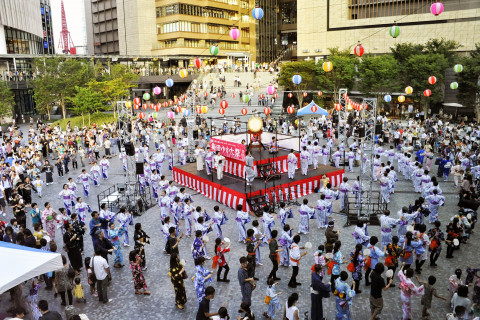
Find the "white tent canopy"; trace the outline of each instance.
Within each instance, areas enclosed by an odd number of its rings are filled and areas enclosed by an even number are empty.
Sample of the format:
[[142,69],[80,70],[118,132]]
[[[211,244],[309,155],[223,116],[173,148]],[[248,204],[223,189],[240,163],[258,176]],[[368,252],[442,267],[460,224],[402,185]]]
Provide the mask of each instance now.
[[63,267],[61,254],[49,252],[32,248],[5,242],[0,242],[0,294],[23,282],[36,276],[60,269]]

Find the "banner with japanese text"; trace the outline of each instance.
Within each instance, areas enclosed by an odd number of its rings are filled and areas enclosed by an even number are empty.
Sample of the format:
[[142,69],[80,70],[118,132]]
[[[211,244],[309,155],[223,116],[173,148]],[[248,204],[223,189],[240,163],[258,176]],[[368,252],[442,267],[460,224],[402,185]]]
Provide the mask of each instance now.
[[220,139],[212,138],[210,140],[210,147],[211,151],[219,151],[224,157],[233,159],[244,162],[246,157],[245,153],[246,147],[245,145],[236,143],[229,141],[224,140]]

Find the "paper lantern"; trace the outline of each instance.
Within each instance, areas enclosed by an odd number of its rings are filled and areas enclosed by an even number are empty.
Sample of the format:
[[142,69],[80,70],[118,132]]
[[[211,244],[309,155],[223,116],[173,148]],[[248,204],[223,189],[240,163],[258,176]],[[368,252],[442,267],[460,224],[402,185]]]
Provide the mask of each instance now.
[[269,95],[273,95],[275,92],[276,91],[275,86],[271,85],[270,85],[268,86],[267,87],[267,92]]
[[212,45],[209,50],[211,55],[215,56],[218,55],[219,51],[219,47],[217,46]]
[[171,107],[173,104],[174,104],[172,100],[169,100],[168,103]]
[[291,106],[290,105],[287,109],[287,111],[290,115],[291,114],[294,112],[294,108]]
[[454,69],[454,72],[458,73],[463,71],[463,65],[459,64],[456,64],[453,69]]
[[235,98],[235,93],[232,93],[231,97],[232,95],[232,98]]
[[430,9],[431,13],[436,16],[440,15],[444,10],[444,7],[442,3],[440,2],[435,2],[431,5]]
[[247,94],[243,94],[242,99],[242,100],[244,103],[248,103],[250,100],[250,96]]
[[202,111],[200,106],[196,106],[196,111],[199,115],[200,113],[201,115]]
[[316,113],[318,109],[316,105],[312,105],[311,110],[313,113]]
[[243,109],[241,111],[242,115],[246,115],[248,112],[249,111],[245,108],[241,108]]
[[176,104],[178,104],[179,99],[178,98],[174,98],[173,102]]
[[430,76],[428,79],[428,83],[431,85],[434,85],[435,84],[437,80],[435,76]]
[[221,108],[220,107],[219,112],[222,116],[223,115],[225,114],[225,109]]
[[288,95],[289,98],[292,98],[293,96],[292,92],[291,94],[290,92]]
[[235,28],[230,29],[229,33],[230,37],[234,40],[237,40],[239,38],[240,34],[240,33],[239,29],[238,29],[234,27]]
[[157,119],[158,115],[157,111],[156,113],[155,111],[153,114],[152,112],[152,117],[155,119]]
[[168,102],[165,101],[164,104],[163,104],[166,109],[168,106]]
[[265,97],[263,96],[265,95],[261,94],[258,96],[262,99]]
[[197,57],[197,58],[194,59],[194,63],[195,67],[200,68],[202,65],[202,61],[201,59]]
[[158,112],[160,111],[160,108],[158,104],[157,104],[154,109],[157,113]]
[[221,93],[219,91],[217,94],[217,97],[221,97]]
[[259,20],[263,18],[264,13],[262,8],[257,7],[252,10],[252,17],[257,20]]
[[172,79],[168,78],[165,82],[166,86],[168,87],[172,87],[174,85],[174,81]]
[[364,47],[360,44],[358,44],[354,49],[354,54],[359,57],[362,57],[364,53]]
[[173,119],[175,117],[175,113],[172,111],[168,111],[167,113],[167,117],[171,119]]
[[423,93],[425,97],[430,97],[431,95],[431,90],[427,89],[423,91],[425,92]]
[[228,106],[228,102],[226,100],[222,100],[220,103],[220,106],[222,109],[226,109]]
[[134,106],[135,110],[137,110],[141,107],[140,106],[139,104],[135,104]]
[[175,109],[176,112],[179,113],[182,111],[181,108],[182,107],[177,106]]
[[161,89],[159,86],[155,86],[153,92],[154,90],[154,94],[156,95],[160,95],[162,90]]
[[403,103],[405,100],[405,96],[401,95],[398,97],[398,102]]
[[202,113],[204,114],[208,113],[209,109],[207,105],[203,105],[202,108]]
[[150,109],[154,110],[153,109],[155,108],[155,104],[151,103],[150,105]]
[[138,115],[140,119],[144,119],[145,117],[145,113],[141,112],[138,114]]
[[146,110],[148,109],[148,105],[147,104],[143,104],[142,107],[145,111]]
[[389,102],[391,102],[392,98],[390,94],[389,96],[388,94],[384,96],[384,101],[388,103]]
[[150,94],[148,93],[144,93],[143,96],[143,100],[147,101],[150,100]]
[[134,104],[136,105],[140,105],[141,103],[141,101],[139,97],[135,97],[137,98],[134,98]]
[[133,107],[132,106],[132,102],[131,101],[127,101],[126,103],[126,107],[129,108]]
[[336,105],[335,103],[335,108],[338,112],[339,111],[342,109],[342,105],[338,103]]
[[318,91],[317,94],[318,96],[322,96],[322,92],[320,91]]
[[297,74],[292,77],[292,81],[295,85],[299,85],[302,81],[302,77],[298,74]]
[[405,93],[408,94],[412,94],[413,90],[414,89],[410,86],[407,86],[405,89]]
[[264,111],[265,115],[269,115],[271,111],[269,107],[265,107],[267,108],[264,108]]
[[358,107],[358,111],[362,111],[364,107],[363,104],[359,104]]
[[394,26],[390,27],[389,32],[390,36],[394,38],[397,38],[400,34],[400,27],[396,25],[392,25]]
[[458,88],[458,83],[457,82],[454,82],[450,83],[450,87],[453,91],[454,90]]
[[333,65],[332,62],[331,62],[327,60],[328,61],[325,61],[322,65],[322,67],[325,72],[329,72],[333,69]]
[[190,116],[191,112],[189,109],[185,109],[184,111],[183,109],[183,115],[186,117]]
[[188,75],[188,71],[185,69],[181,69],[179,73],[180,77],[182,78],[186,78]]
[[207,97],[208,95],[208,93],[206,92],[204,92],[204,97]]

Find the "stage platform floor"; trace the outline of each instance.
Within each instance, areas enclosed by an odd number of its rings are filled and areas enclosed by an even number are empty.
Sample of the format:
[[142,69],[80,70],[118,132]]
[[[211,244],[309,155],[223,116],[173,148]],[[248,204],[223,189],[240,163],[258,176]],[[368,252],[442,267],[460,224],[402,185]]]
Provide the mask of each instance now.
[[340,168],[336,168],[332,166],[328,166],[320,165],[316,170],[310,169],[307,176],[301,175],[301,171],[297,168],[296,172],[295,179],[288,179],[287,173],[281,174],[281,178],[273,180],[269,180],[266,185],[262,178],[256,178],[251,186],[247,186],[247,190],[245,190],[245,180],[227,173],[224,173],[223,180],[218,180],[216,172],[212,173],[212,175],[207,175],[205,171],[197,171],[196,163],[192,163],[181,166],[176,166],[174,167],[199,177],[213,182],[234,190],[240,193],[250,193],[268,188],[271,188],[275,186],[286,185],[298,181],[307,179],[341,170],[344,171]]
[[[279,149],[278,153],[273,154],[269,154],[268,150],[264,150],[263,147],[259,152],[259,148],[255,148],[253,149],[252,149],[251,153],[254,159],[254,162],[267,159],[275,159],[280,157],[287,156],[290,152],[290,150],[283,149]],[[294,151],[295,154],[299,152],[295,151]]]

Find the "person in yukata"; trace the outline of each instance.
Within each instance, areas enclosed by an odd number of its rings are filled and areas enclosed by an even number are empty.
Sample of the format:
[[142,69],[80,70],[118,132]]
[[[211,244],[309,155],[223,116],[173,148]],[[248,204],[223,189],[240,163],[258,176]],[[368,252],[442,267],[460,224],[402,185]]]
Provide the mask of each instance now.
[[352,304],[353,297],[355,296],[355,291],[350,288],[355,286],[355,280],[352,285],[347,284],[346,281],[348,278],[348,273],[345,271],[341,271],[339,277],[335,280],[334,289],[335,287],[334,294],[336,298],[335,320],[351,320],[350,307]]
[[344,212],[345,211],[348,199],[348,193],[351,192],[352,192],[352,188],[348,183],[348,178],[346,177],[344,177],[342,182],[339,187],[340,208],[340,212]]
[[215,206],[214,209],[214,215],[212,219],[214,224],[213,223],[213,227],[215,230],[216,234],[216,238],[219,238],[223,240],[223,235],[221,227],[223,225],[228,221],[228,219],[224,211],[220,210],[219,206]]
[[247,183],[247,185],[251,185],[254,180],[256,176],[256,172],[254,169],[254,159],[252,156],[250,151],[248,151],[246,156],[245,169],[245,175]]
[[270,214],[270,209],[269,205],[266,205],[263,209],[263,215],[261,219],[261,220],[263,224],[265,238],[265,242],[268,242],[271,238],[271,232],[272,228],[275,224],[275,215]]
[[212,171],[213,165],[212,167],[213,162],[214,152],[210,151],[210,147],[207,147],[207,149],[205,157],[205,168],[208,176],[209,175],[212,173]]
[[90,174],[86,173],[86,169],[83,169],[81,174],[77,177],[77,183],[82,183],[84,192],[84,196],[88,197],[90,188],[90,185],[89,180],[92,180],[92,176]]
[[318,225],[317,228],[327,228],[329,212],[332,204],[328,201],[325,198],[325,194],[321,194],[319,200],[317,200],[317,213],[316,211]]
[[280,221],[282,229],[283,229],[287,222],[288,217],[289,218],[293,218],[293,213],[291,208],[290,207],[286,207],[286,203],[282,202],[280,204],[280,208],[277,218],[281,220]]
[[96,161],[95,161],[93,166],[92,166],[90,170],[92,177],[92,181],[93,179],[94,186],[99,186],[100,184],[99,179],[100,181],[101,170]]
[[300,159],[302,174],[306,176],[308,173],[308,161],[310,157],[310,153],[307,151],[307,147],[305,146],[304,145],[303,150],[300,154]]
[[124,230],[121,226],[116,228],[114,223],[112,222],[109,224],[108,237],[112,243],[115,257],[114,258],[114,267],[116,268],[120,268],[124,266],[123,261],[123,256],[121,247],[120,242],[120,237],[124,234]]
[[402,315],[402,320],[406,320],[413,319],[412,308],[411,309],[412,296],[419,295],[424,295],[424,286],[417,287],[411,279],[414,274],[414,269],[408,268],[405,272],[404,270],[406,262],[404,262],[399,272],[398,273],[398,277],[401,282],[400,283],[399,287],[401,291],[401,298],[403,317]]
[[133,215],[129,212],[128,212],[126,207],[122,205],[122,207],[117,215],[116,214],[117,220],[121,228],[123,228],[123,237],[124,235],[123,245],[126,247],[130,247],[128,229],[129,225],[133,225]]
[[105,157],[107,156],[103,156],[103,158],[100,162],[101,169],[102,175],[103,180],[108,179],[108,170],[110,166],[109,160]]
[[290,263],[290,252],[291,246],[293,242],[293,237],[294,235],[292,230],[291,229],[289,224],[286,224],[283,229],[282,233],[279,239],[278,240],[279,243],[282,247],[283,251],[280,252],[280,265],[289,267]]
[[59,194],[59,198],[62,198],[63,200],[64,205],[68,215],[71,215],[72,211],[72,205],[73,199],[72,199],[74,195],[72,191],[68,189],[68,185],[66,184],[63,185],[63,189]]
[[88,204],[84,203],[82,198],[80,197],[77,198],[77,203],[75,206],[75,212],[78,216],[81,222],[86,223],[86,212],[92,213],[92,210]]
[[309,221],[312,217],[315,218],[315,211],[314,209],[309,207],[308,204],[308,199],[303,199],[303,203],[300,208],[299,210],[300,216],[299,225],[299,229],[298,233],[301,234],[301,233],[308,234],[309,232]]
[[206,284],[213,281],[212,278],[213,272],[205,268],[205,261],[206,261],[204,257],[200,257],[195,260],[195,266],[194,285],[197,298],[198,306],[205,295]]
[[246,236],[246,231],[245,224],[250,222],[251,220],[248,212],[243,211],[243,205],[239,204],[237,207],[237,211],[235,220],[236,220],[239,233],[239,242],[244,242],[245,244]]
[[425,201],[427,202],[429,210],[430,210],[429,221],[430,223],[434,223],[438,218],[438,211],[439,207],[444,205],[445,199],[444,195],[439,195],[437,189],[433,189],[433,194],[425,197]]
[[351,234],[355,237],[354,238],[356,244],[361,244],[365,246],[367,246],[368,242],[369,242],[370,238],[368,235],[367,224],[362,221],[358,221],[353,233]]
[[294,151],[295,150],[291,149],[289,154],[287,158],[288,168],[288,178],[291,179],[295,179],[295,171],[297,167],[298,159],[296,155],[295,156]]

